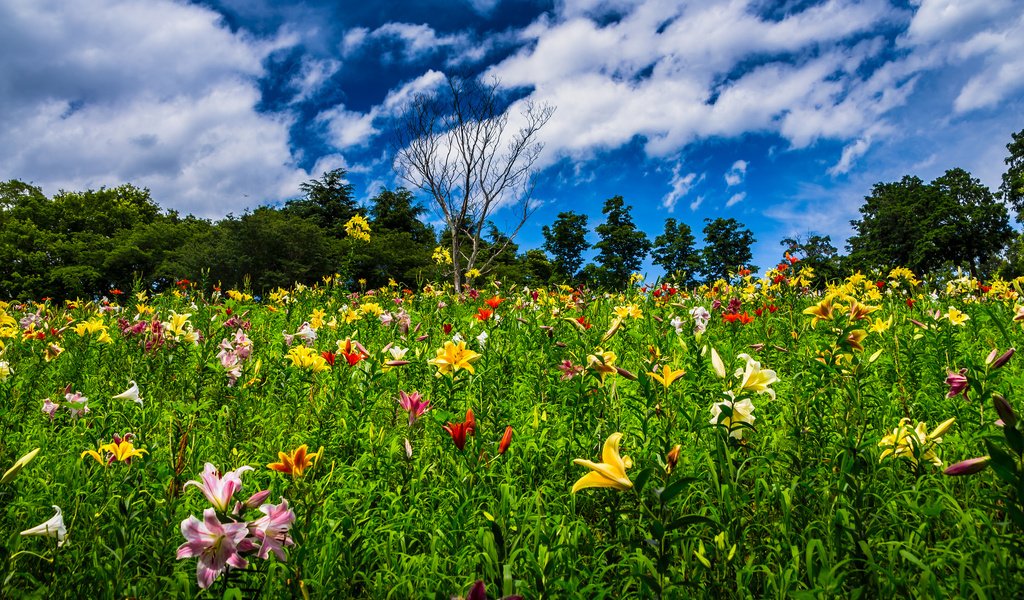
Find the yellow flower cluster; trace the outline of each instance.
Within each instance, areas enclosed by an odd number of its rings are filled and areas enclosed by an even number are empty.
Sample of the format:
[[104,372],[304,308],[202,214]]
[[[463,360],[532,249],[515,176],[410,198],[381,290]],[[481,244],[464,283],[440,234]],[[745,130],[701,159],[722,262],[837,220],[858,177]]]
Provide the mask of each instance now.
[[440,265],[445,264],[452,264],[452,258],[450,250],[439,246],[433,250],[432,258],[436,264]]
[[103,323],[101,319],[97,317],[89,320],[81,322],[75,325],[73,329],[79,336],[83,337],[94,334],[98,334],[97,339],[100,343],[113,343],[113,339],[109,336],[107,326]]
[[905,417],[900,420],[898,427],[893,430],[891,434],[884,436],[878,445],[885,448],[880,456],[880,462],[888,457],[903,457],[910,461],[913,465],[917,466],[919,458],[930,462],[936,466],[942,466],[942,461],[935,455],[934,447],[942,441],[941,435],[945,433],[954,422],[956,418],[951,418],[938,425],[931,433],[927,432],[926,422],[919,422],[916,428],[910,428],[911,420]]
[[351,238],[365,242],[370,242],[370,227],[366,218],[360,215],[354,215],[344,226],[345,232]]
[[292,361],[292,365],[301,368],[310,370],[315,373],[329,370],[330,366],[324,358],[313,349],[300,345],[291,348],[286,356]]

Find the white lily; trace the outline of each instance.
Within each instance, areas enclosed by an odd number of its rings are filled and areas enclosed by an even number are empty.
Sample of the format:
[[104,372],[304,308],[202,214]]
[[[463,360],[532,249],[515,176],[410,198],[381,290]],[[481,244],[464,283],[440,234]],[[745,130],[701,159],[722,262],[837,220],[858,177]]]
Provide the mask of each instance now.
[[54,516],[46,522],[24,531],[20,532],[20,536],[43,536],[56,537],[58,541],[58,547],[63,545],[66,540],[67,530],[63,519],[62,512],[59,506],[53,505],[52,508],[57,512]]
[[113,399],[117,399],[130,400],[138,404],[140,407],[143,406],[143,400],[140,395],[138,384],[133,380],[129,381],[130,386],[127,390],[117,395],[113,396]]

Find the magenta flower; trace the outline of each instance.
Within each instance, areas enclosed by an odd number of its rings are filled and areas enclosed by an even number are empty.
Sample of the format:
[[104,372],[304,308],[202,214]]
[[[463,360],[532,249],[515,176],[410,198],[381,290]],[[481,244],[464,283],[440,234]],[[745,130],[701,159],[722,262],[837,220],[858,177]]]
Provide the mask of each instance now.
[[990,456],[983,456],[962,461],[948,467],[943,473],[948,476],[962,476],[975,474],[987,468],[990,461]]
[[558,367],[563,373],[559,380],[564,381],[571,380],[574,376],[582,374],[585,368],[581,365],[573,365],[570,360],[564,360]]
[[267,504],[260,505],[260,511],[265,515],[248,524],[249,531],[260,543],[258,558],[267,559],[271,551],[280,560],[286,560],[283,546],[291,546],[295,543],[287,533],[296,517],[294,512],[289,509],[287,499],[283,499],[279,505]]
[[87,405],[88,398],[82,395],[81,392],[76,391],[74,394],[70,393],[66,393],[65,398],[69,405],[68,407],[73,417],[77,417],[90,411]]
[[965,398],[968,398],[966,392],[968,385],[968,380],[965,375],[968,370],[965,368],[961,368],[959,373],[949,372],[945,382],[950,388],[949,392],[947,394],[947,398],[952,398],[963,392]]
[[59,409],[60,405],[54,402],[49,398],[45,398],[43,402],[42,411],[49,416],[50,420],[52,421],[57,410]]
[[192,480],[185,483],[184,488],[193,485],[199,489],[207,499],[219,512],[223,513],[227,511],[233,496],[242,487],[241,476],[242,472],[254,470],[249,466],[244,466],[220,476],[216,467],[210,463],[206,463],[204,470],[201,475],[202,483]]
[[403,391],[400,391],[399,403],[402,409],[409,413],[409,424],[410,426],[425,412],[429,409],[430,400],[422,400],[420,392],[412,392],[410,395]]
[[209,588],[215,579],[229,566],[242,569],[249,563],[239,553],[250,550],[255,546],[246,539],[250,533],[246,523],[221,523],[217,517],[215,509],[209,508],[204,511],[203,522],[191,515],[181,523],[180,529],[187,542],[177,549],[177,560],[198,557],[197,568],[197,583],[203,589]]

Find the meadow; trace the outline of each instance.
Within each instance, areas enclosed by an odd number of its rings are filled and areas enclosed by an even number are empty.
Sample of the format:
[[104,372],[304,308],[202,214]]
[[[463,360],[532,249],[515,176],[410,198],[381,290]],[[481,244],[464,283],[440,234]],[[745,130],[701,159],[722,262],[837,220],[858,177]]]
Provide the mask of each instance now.
[[956,273],[943,281],[920,281],[905,268],[867,276],[859,273],[813,292],[813,275],[793,258],[759,278],[748,273],[692,290],[637,281],[614,295],[564,286],[530,289],[480,279],[458,295],[447,286],[347,290],[332,278],[255,298],[249,292],[184,281],[164,293],[113,290],[102,300],[0,302],[0,597],[166,598],[170,597],[379,598],[523,597],[528,598],[1007,598],[1024,596],[1022,437],[1016,426],[1024,363],[1012,350],[1024,342],[1021,280],[981,282]]

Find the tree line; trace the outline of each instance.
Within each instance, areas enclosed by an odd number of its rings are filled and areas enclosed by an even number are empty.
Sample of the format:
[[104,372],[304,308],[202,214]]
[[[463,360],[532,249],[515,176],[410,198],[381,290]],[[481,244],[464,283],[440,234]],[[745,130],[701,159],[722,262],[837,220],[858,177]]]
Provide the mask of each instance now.
[[[335,169],[300,186],[301,196],[278,207],[267,206],[214,221],[159,208],[148,190],[129,185],[78,192],[61,191],[49,198],[38,187],[13,179],[0,186],[0,298],[88,297],[141,286],[162,290],[199,277],[226,287],[246,287],[257,293],[298,283],[311,284],[341,272],[349,286],[379,287],[393,281],[409,288],[452,276],[454,267],[446,248],[475,247],[477,268],[458,274],[469,283],[482,276],[534,285],[562,283],[612,289],[624,286],[648,257],[679,285],[690,286],[731,276],[750,264],[755,235],[734,218],[704,219],[702,247],[688,224],[670,217],[653,241],[632,221],[631,208],[620,195],[604,201],[604,221],[593,228],[598,239],[591,247],[587,214],[560,212],[554,222],[543,227],[543,247],[521,252],[514,240],[489,222],[464,228],[455,220],[457,235],[478,237],[453,243],[451,226],[438,232],[424,221],[427,211],[407,188],[381,190],[365,207],[358,204],[343,169]],[[1024,275],[1024,237],[1010,226],[1010,209],[1024,216],[1024,130],[1012,135],[1001,187],[993,192],[964,169],[953,168],[928,184],[914,176],[876,184],[864,201],[843,255],[828,236],[811,232],[784,239],[780,250],[814,268],[819,285],[853,270],[873,271],[903,266],[921,274],[947,272],[958,267],[979,277]],[[368,242],[347,236],[345,226],[355,215],[366,218],[372,233]]]

